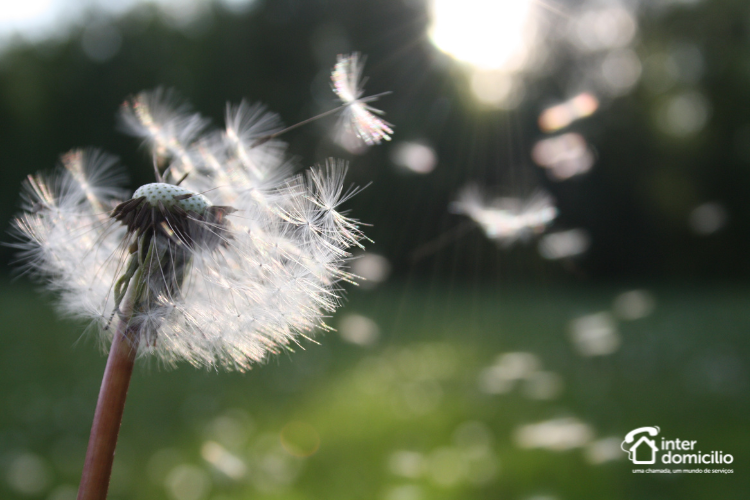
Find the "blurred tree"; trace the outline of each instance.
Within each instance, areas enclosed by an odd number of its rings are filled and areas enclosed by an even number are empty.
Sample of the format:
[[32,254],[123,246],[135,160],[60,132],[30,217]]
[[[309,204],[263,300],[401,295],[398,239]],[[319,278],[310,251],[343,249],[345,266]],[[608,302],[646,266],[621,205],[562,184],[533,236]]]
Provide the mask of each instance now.
[[[425,36],[428,17],[423,3],[398,0],[351,2],[344,0],[275,0],[238,14],[214,4],[190,23],[180,26],[160,15],[156,8],[143,6],[117,20],[108,20],[93,14],[66,38],[32,45],[20,43],[6,49],[0,63],[0,221],[8,221],[17,207],[19,184],[26,174],[54,166],[59,154],[77,146],[96,145],[121,156],[135,176],[132,187],[150,181],[149,161],[130,139],[115,131],[113,114],[125,97],[146,87],[174,87],[217,124],[221,124],[225,101],[264,101],[289,124],[335,105],[326,78],[337,52],[360,50],[368,55],[368,92],[395,91],[379,103],[396,127],[396,140],[425,139],[436,146],[440,164],[429,176],[408,175],[392,166],[388,148],[377,148],[355,157],[333,144],[326,134],[335,119],[288,134],[290,152],[305,166],[334,155],[352,160],[351,181],[374,184],[350,203],[356,216],[373,225],[374,249],[392,260],[397,275],[438,276],[454,279],[538,278],[542,276],[583,278],[686,277],[746,279],[750,274],[749,197],[750,157],[748,20],[746,4],[738,0],[724,0],[668,9],[642,9],[637,50],[644,67],[643,81],[630,96],[620,97],[571,129],[583,132],[597,151],[597,163],[590,174],[560,183],[550,183],[529,157],[532,144],[541,135],[536,120],[545,103],[565,98],[564,87],[581,70],[571,55],[556,47],[556,62],[541,76],[526,78],[526,100],[512,112],[480,110],[466,97],[466,84],[457,67],[428,43]],[[495,186],[507,194],[543,184],[557,199],[560,210],[558,228],[584,227],[593,235],[589,254],[567,265],[543,262],[532,245],[502,252],[475,231],[413,263],[412,252],[463,222],[446,209],[461,185],[469,181]],[[685,45],[696,48],[705,67],[692,84],[654,85],[653,58]],[[661,116],[687,91],[709,103],[706,126],[691,135],[670,135]],[[729,214],[724,230],[703,238],[691,233],[687,218],[696,205],[719,200]],[[120,41],[112,54],[91,49],[108,36]],[[3,248],[0,259],[7,264],[12,252]]]

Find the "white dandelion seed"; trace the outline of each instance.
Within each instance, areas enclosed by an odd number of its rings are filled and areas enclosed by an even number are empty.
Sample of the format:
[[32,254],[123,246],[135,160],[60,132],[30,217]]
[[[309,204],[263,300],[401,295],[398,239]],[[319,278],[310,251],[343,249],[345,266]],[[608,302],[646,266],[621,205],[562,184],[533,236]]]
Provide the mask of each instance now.
[[119,116],[121,129],[127,133],[142,138],[153,154],[156,166],[162,166],[171,159],[173,164],[172,168],[188,169],[192,167],[192,162],[186,146],[199,136],[208,125],[209,121],[198,114],[191,112],[191,106],[180,99],[173,90],[158,88],[150,92],[142,92],[123,104]]
[[391,124],[375,115],[382,115],[382,111],[367,104],[376,101],[382,94],[362,98],[364,91],[363,86],[365,82],[361,79],[364,62],[358,52],[349,55],[339,55],[331,76],[333,90],[345,107],[339,129],[339,134],[352,134],[369,146],[379,144],[383,141],[389,141],[393,132]]
[[184,360],[197,366],[242,370],[326,326],[323,319],[339,306],[339,282],[354,279],[345,269],[350,247],[365,239],[358,222],[341,211],[340,205],[358,191],[344,189],[345,164],[331,160],[300,175],[289,177],[283,142],[276,140],[255,144],[258,138],[282,128],[278,117],[254,105],[229,106],[225,131],[206,131],[206,120],[176,101],[173,94],[160,90],[139,94],[122,106],[121,117],[131,133],[143,139],[157,159],[160,181],[142,186],[127,200],[121,172],[110,157],[94,151],[75,151],[63,156],[63,167],[53,174],[30,176],[23,187],[23,211],[14,223],[28,271],[44,278],[60,298],[60,309],[69,315],[91,319],[100,329],[104,343],[111,341],[116,322],[124,322],[139,338],[138,355],[155,355],[170,365]]
[[558,212],[550,195],[542,191],[536,191],[526,199],[503,197],[490,199],[475,185],[470,185],[461,190],[457,200],[451,204],[452,211],[470,217],[483,231],[488,238],[496,241],[504,246],[509,246],[520,240],[526,240],[534,234],[542,233],[550,223],[554,222]]

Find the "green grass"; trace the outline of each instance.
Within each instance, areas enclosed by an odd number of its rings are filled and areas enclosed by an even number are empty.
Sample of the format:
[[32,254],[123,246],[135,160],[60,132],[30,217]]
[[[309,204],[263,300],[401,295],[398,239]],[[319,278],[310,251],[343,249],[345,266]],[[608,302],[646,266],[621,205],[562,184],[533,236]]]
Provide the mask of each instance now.
[[[356,313],[375,319],[382,335],[374,346],[362,347],[343,342],[337,333],[329,333],[294,353],[283,354],[245,374],[207,373],[185,366],[169,371],[142,361],[134,374],[121,432],[110,496],[112,500],[174,498],[178,500],[287,499],[355,500],[526,499],[542,497],[566,499],[740,498],[750,486],[749,375],[750,289],[695,289],[655,287],[656,310],[646,318],[618,324],[623,347],[607,357],[587,358],[577,355],[568,340],[567,325],[576,316],[610,309],[618,290],[610,288],[461,288],[394,284],[374,291],[352,291],[341,314]],[[81,337],[82,325],[58,319],[45,298],[23,284],[5,284],[0,290],[0,498],[70,500],[78,482],[105,357],[90,336]],[[621,437],[636,426],[659,425],[666,437],[697,440],[704,450],[722,450],[735,456],[734,475],[641,475],[623,458],[596,465],[588,461],[585,446],[562,451],[520,448],[514,436],[520,425],[571,416],[589,425],[595,438]],[[545,370],[560,374],[565,388],[558,398],[543,401],[528,399],[518,387],[501,396],[480,392],[477,377],[500,354],[512,351],[536,353]]]

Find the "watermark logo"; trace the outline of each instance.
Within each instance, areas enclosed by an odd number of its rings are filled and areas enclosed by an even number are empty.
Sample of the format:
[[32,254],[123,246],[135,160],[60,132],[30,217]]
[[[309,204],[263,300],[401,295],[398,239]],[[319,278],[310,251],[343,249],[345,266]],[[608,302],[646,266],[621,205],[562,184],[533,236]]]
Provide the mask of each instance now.
[[626,435],[625,439],[621,444],[621,449],[627,453],[630,460],[635,464],[655,464],[657,459],[658,448],[655,441],[648,436],[654,437],[658,435],[661,430],[657,425],[653,427],[641,427],[631,431]]
[[[699,466],[706,465],[721,466],[733,463],[734,457],[730,454],[718,450],[706,451],[701,450],[697,440],[667,439],[664,435],[657,437],[662,431],[657,425],[637,428],[629,432],[621,444],[621,449],[627,453],[629,459],[633,464],[648,465],[659,463],[669,466],[676,465],[692,465]],[[667,469],[659,470],[651,469],[645,470],[637,469],[632,472],[696,472],[695,470]],[[725,469],[701,469],[697,472],[717,472],[726,471]]]

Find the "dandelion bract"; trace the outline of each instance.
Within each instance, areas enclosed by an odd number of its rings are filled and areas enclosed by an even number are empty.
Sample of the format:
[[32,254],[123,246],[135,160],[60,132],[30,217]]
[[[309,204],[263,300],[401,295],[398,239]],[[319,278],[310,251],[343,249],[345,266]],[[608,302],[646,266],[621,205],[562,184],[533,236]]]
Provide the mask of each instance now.
[[129,196],[124,186],[125,177],[113,158],[95,150],[77,150],[63,156],[62,165],[54,174],[29,176],[23,189],[23,211],[14,223],[27,270],[45,278],[51,289],[58,292],[62,312],[94,321],[105,342],[112,338],[112,322],[125,321],[140,334],[139,355],[155,354],[169,365],[184,360],[196,365],[241,370],[325,326],[324,317],[339,306],[339,282],[353,278],[344,270],[349,248],[365,239],[358,223],[341,211],[341,204],[356,191],[344,189],[345,164],[334,160],[293,176],[281,140],[257,140],[282,127],[279,118],[261,107],[244,103],[228,107],[225,130],[209,130],[207,121],[167,91],[142,92],[126,102],[120,111],[121,123],[129,133],[142,139],[153,155],[157,180]]

